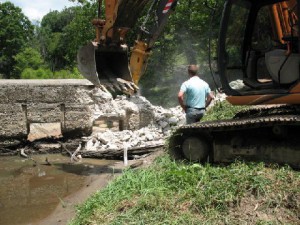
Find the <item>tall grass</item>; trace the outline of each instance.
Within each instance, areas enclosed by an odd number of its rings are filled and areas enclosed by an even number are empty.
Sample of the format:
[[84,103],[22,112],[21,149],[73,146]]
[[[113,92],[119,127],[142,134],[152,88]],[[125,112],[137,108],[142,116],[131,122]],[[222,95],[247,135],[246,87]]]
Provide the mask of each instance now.
[[249,106],[236,106],[232,105],[226,101],[218,101],[220,102],[216,102],[216,103],[205,115],[201,121],[208,121],[217,120],[230,119],[238,112],[249,108]]
[[[153,165],[146,169],[124,171],[122,176],[117,178],[104,189],[98,192],[78,208],[77,217],[70,223],[74,225],[85,224],[198,224],[235,224],[237,220],[235,215],[231,213],[232,209],[239,209],[242,205],[243,199],[251,197],[252,201],[260,203],[261,211],[267,213],[270,207],[288,209],[291,218],[299,217],[299,203],[294,201],[292,208],[288,199],[290,195],[300,199],[300,192],[299,188],[300,180],[299,173],[294,171],[287,167],[277,168],[268,168],[261,164],[247,164],[240,162],[236,162],[226,167],[213,165],[187,164],[174,162],[166,155],[157,159]],[[264,220],[256,221],[263,224]]]

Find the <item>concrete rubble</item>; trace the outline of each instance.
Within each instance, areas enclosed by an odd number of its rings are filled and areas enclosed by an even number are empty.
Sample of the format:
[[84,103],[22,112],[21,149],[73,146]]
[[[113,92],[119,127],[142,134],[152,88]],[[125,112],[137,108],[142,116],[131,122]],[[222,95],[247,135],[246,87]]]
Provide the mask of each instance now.
[[[145,98],[141,96],[133,96],[129,97],[123,96],[118,96],[115,100],[109,94],[105,93],[98,89],[94,89],[92,94],[95,100],[95,104],[93,109],[95,122],[99,118],[103,117],[110,118],[105,115],[111,115],[111,118],[119,118],[122,125],[118,124],[109,128],[108,127],[100,129],[93,128],[93,132],[91,136],[81,138],[84,142],[83,151],[110,151],[128,148],[128,149],[137,148],[146,148],[160,146],[164,144],[165,139],[169,136],[173,129],[185,123],[185,114],[179,106],[165,110],[162,106],[154,106]],[[100,125],[99,120],[96,125]]]
[[[88,152],[102,152],[122,150],[126,149],[149,148],[159,146],[163,146],[165,141],[170,135],[175,128],[185,123],[185,115],[180,106],[172,108],[166,109],[160,106],[154,106],[145,98],[141,96],[131,96],[133,97],[119,96],[114,100],[109,94],[103,92],[96,88],[93,92],[95,103],[93,110],[95,121],[105,115],[113,115],[113,117],[120,118],[122,122],[122,126],[112,127],[98,130],[93,128],[93,132],[91,136],[81,138],[84,143],[82,150]],[[215,101],[211,104],[210,108],[216,101],[223,101],[226,95],[218,94]]]

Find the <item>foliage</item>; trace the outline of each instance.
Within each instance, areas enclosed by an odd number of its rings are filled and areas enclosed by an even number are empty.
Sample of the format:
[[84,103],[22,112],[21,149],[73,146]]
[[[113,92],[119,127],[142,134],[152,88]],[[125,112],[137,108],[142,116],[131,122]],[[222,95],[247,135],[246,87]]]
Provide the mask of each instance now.
[[[41,22],[41,26],[38,30],[37,37],[40,41],[41,47],[43,54],[43,56],[49,67],[52,71],[54,71],[65,68],[68,66],[72,66],[65,56],[68,51],[67,47],[64,44],[64,28],[69,25],[74,18],[76,14],[76,7],[72,7],[70,8],[66,8],[61,12],[53,11],[44,16]],[[72,62],[75,60],[75,56]]]
[[49,69],[38,68],[38,69],[27,68],[25,69],[24,69],[21,75],[21,78],[24,79],[81,79],[83,78],[79,72],[77,68],[72,71],[68,70],[64,70],[56,71],[54,73]]
[[242,110],[245,109],[249,108],[249,106],[238,106],[232,105],[226,101],[218,101],[220,102],[216,102],[216,104],[208,111],[207,112],[203,118],[202,121],[209,121],[216,120],[231,119],[237,113]]
[[40,68],[38,69],[26,68],[22,71],[21,75],[21,79],[46,79],[52,76],[52,73],[50,69],[44,69]]
[[76,66],[76,56],[78,51],[80,47],[95,39],[95,29],[91,22],[96,16],[97,9],[97,5],[88,2],[79,7],[75,8],[75,15],[72,21],[64,28],[61,41],[61,45],[64,46],[65,51],[64,52],[64,58],[69,66]]
[[60,12],[56,11],[53,11],[44,16],[41,22],[41,26],[38,31],[38,38],[40,43],[44,58],[52,71],[71,68],[76,65],[76,57],[79,47],[95,38],[95,33],[94,28],[91,23],[92,19],[96,17],[96,4],[85,2],[82,6],[66,8]]
[[17,54],[14,58],[16,63],[15,62],[14,69],[14,74],[17,76],[15,77],[20,77],[22,72],[27,68],[31,68],[35,70],[39,69],[38,68],[43,66],[44,62],[39,52],[35,49],[29,47],[27,48]]
[[[70,223],[73,225],[86,224],[226,224],[239,224],[242,220],[245,224],[250,221],[255,222],[268,221],[254,216],[247,219],[248,215],[242,211],[241,202],[247,199],[253,208],[259,202],[259,208],[257,213],[274,215],[274,211],[270,210],[270,201],[275,201],[276,209],[286,210],[290,216],[296,219],[300,205],[291,206],[281,197],[291,195],[300,197],[300,191],[298,187],[300,180],[299,172],[292,171],[288,167],[278,168],[266,168],[263,163],[257,164],[236,162],[226,167],[194,164],[185,164],[172,161],[167,155],[157,159],[156,163],[146,169],[135,170],[127,169],[122,176],[117,178],[103,190],[99,191],[78,208],[76,218]],[[234,211],[239,211],[242,215],[236,215]]]
[[15,62],[14,56],[32,39],[34,27],[29,20],[22,12],[20,8],[15,6],[10,2],[5,2],[0,4],[0,53],[1,51],[0,58],[0,74],[3,74],[5,78],[19,78],[12,75],[14,74],[12,73]]

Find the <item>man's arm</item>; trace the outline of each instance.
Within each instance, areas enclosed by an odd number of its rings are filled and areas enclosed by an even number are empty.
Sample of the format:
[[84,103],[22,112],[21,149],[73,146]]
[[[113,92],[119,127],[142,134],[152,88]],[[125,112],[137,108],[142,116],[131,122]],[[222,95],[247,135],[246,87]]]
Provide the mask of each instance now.
[[178,96],[178,101],[180,105],[184,111],[185,113],[186,111],[186,106],[184,104],[184,92],[183,91],[179,91]]
[[208,107],[213,99],[215,98],[213,92],[210,92],[207,97],[206,99],[206,103],[205,107]]

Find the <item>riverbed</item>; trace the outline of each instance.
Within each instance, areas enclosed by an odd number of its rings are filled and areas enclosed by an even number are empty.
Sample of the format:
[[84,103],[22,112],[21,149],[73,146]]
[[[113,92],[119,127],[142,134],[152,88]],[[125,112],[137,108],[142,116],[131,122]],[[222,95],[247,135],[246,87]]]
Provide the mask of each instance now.
[[[113,175],[122,172],[116,169],[112,166],[118,162],[114,160],[108,160],[90,159],[84,158],[81,162],[71,163],[70,158],[59,154],[48,154],[46,155],[40,155],[32,156],[32,160],[19,157],[20,156],[4,157],[0,157],[0,225],[22,225],[43,224],[43,221],[52,214],[60,207],[60,213],[64,209],[74,210],[74,199],[76,199],[76,193],[88,195],[98,187],[94,185],[103,186]],[[58,224],[65,224],[64,220],[59,218],[59,214],[54,218]],[[82,196],[78,198],[82,199]]]

